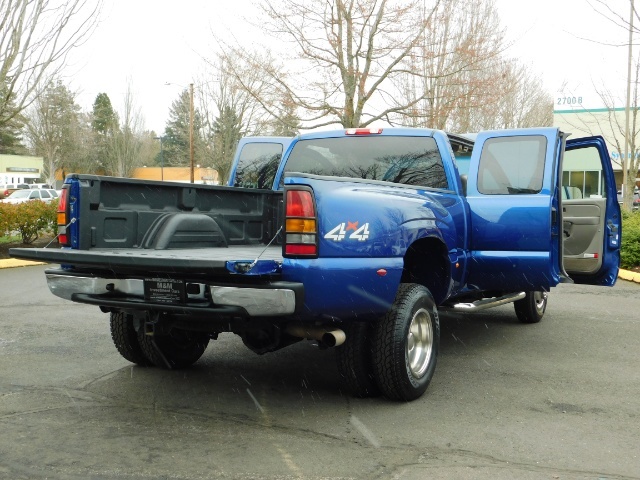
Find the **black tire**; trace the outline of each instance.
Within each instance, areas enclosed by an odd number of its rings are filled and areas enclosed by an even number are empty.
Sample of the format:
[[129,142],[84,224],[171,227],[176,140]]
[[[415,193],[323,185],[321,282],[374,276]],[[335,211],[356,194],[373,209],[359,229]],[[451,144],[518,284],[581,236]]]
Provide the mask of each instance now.
[[374,331],[373,354],[373,364],[376,382],[383,393],[388,399],[410,401],[418,398],[426,391],[435,371],[439,347],[440,331],[439,318],[434,300],[428,289],[419,284],[405,283],[400,285],[394,303],[388,313],[377,323]]
[[345,326],[346,340],[344,344],[336,348],[336,361],[341,383],[344,389],[356,397],[365,398],[379,395],[380,391],[375,382],[372,361],[372,347],[371,343],[372,329],[370,323],[355,322]]
[[209,337],[207,333],[197,332],[173,328],[167,335],[146,335],[143,328],[137,332],[139,344],[146,358],[153,364],[159,367],[170,369],[177,369],[189,367],[197,361],[203,354],[207,347],[209,342]]
[[131,362],[141,366],[151,366],[152,364],[147,358],[143,352],[138,340],[138,338],[133,321],[133,316],[122,312],[110,313],[110,324],[111,336],[115,346],[122,357]]
[[548,296],[547,292],[537,291],[526,292],[525,298],[514,302],[514,306],[517,317],[520,322],[530,324],[540,322],[544,315],[546,309]]

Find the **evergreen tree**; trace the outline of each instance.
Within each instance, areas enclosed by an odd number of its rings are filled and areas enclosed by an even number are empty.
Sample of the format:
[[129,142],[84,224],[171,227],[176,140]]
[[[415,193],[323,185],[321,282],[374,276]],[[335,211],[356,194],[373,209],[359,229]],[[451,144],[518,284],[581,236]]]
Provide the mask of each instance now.
[[[22,143],[21,131],[24,125],[24,119],[22,115],[18,114],[0,123],[0,154],[23,154],[25,149]],[[0,111],[5,111],[10,112],[15,110],[15,96],[5,87],[0,90]]]
[[[186,88],[172,104],[170,111],[170,118],[165,128],[163,143],[164,166],[186,166],[190,164],[190,115],[191,101],[189,92]],[[194,108],[194,121],[193,125],[194,135],[194,164],[203,164],[203,143],[201,134],[202,126],[202,118],[198,110]]]
[[91,121],[91,127],[93,134],[93,148],[92,161],[96,166],[96,168],[103,169],[111,162],[109,146],[118,130],[118,115],[114,110],[109,96],[105,93],[99,93],[96,98],[93,105]]
[[118,123],[117,115],[112,106],[109,96],[105,93],[99,93],[96,98],[93,105],[93,115],[91,123],[93,131],[101,135],[106,136],[112,132],[114,128]]
[[213,125],[213,156],[212,161],[213,167],[218,173],[220,183],[224,184],[228,178],[236,147],[243,134],[243,126],[239,115],[231,106],[225,105],[221,110]]
[[282,136],[291,137],[297,135],[301,126],[300,119],[297,114],[297,106],[294,101],[290,96],[285,96],[285,98],[280,102],[279,117],[274,119],[270,122],[271,126],[272,134],[276,136]]

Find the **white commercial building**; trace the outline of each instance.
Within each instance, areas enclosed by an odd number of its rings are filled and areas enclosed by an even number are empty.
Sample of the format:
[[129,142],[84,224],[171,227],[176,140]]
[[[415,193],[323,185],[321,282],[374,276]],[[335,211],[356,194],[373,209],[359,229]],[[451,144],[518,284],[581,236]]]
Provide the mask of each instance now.
[[31,184],[41,182],[41,176],[43,168],[43,157],[0,154],[0,184],[7,184],[26,183]]

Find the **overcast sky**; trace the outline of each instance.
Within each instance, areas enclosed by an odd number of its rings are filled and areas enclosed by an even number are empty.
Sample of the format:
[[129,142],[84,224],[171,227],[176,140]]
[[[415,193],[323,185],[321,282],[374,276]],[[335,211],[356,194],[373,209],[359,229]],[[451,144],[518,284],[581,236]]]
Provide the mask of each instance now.
[[[171,104],[191,81],[202,75],[204,69],[202,58],[212,51],[213,31],[228,38],[232,33],[244,42],[258,44],[265,42],[265,37],[247,24],[243,18],[255,11],[259,0],[235,0],[228,2],[205,0],[106,0],[100,25],[87,43],[76,50],[71,58],[69,84],[79,92],[78,102],[84,110],[90,110],[97,93],[106,92],[117,110],[121,108],[123,94],[130,78],[136,102],[144,115],[146,128],[163,132]],[[574,95],[582,97],[586,107],[591,108],[602,106],[592,84],[601,85],[604,80],[612,89],[624,88],[627,50],[623,47],[606,47],[588,39],[623,44],[628,36],[622,30],[615,28],[595,13],[586,0],[495,0],[501,19],[513,44],[508,54],[517,57],[541,75],[547,88],[556,100],[560,95],[559,89],[565,81]],[[628,0],[609,0],[609,4],[627,14]]]

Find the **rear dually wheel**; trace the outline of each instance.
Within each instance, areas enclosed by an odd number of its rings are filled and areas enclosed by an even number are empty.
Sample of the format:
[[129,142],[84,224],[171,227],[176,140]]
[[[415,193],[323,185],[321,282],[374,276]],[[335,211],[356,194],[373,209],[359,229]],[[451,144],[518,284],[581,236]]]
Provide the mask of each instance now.
[[440,334],[439,320],[434,299],[428,289],[419,284],[405,283],[400,285],[394,303],[388,313],[377,322],[374,334],[373,355],[373,366],[377,383],[384,395],[391,399],[410,401],[419,398],[426,390],[434,374],[438,355]]

